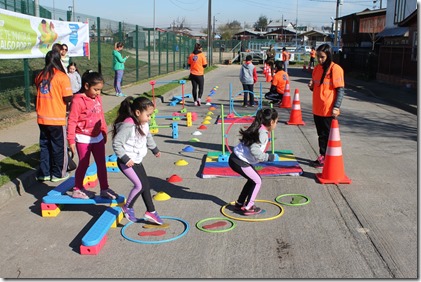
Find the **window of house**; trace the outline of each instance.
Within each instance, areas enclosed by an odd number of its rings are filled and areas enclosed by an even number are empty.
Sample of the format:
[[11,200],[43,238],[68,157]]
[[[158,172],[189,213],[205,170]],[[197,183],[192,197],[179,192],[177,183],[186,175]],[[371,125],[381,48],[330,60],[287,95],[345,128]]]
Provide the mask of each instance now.
[[352,20],[352,32],[354,35],[355,31],[356,21],[354,20]]
[[406,0],[395,0],[395,6],[394,23],[396,24],[400,22],[405,19],[405,14]]
[[347,20],[343,21],[343,26],[342,31],[343,29],[343,34],[346,34],[347,32],[347,21],[345,21]]

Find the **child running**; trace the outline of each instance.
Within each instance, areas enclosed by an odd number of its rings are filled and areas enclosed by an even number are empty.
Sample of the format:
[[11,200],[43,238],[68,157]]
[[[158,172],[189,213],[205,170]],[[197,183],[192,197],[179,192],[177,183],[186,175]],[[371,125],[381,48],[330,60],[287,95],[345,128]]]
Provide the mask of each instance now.
[[229,164],[230,168],[242,176],[247,179],[247,180],[235,204],[235,209],[241,212],[245,215],[253,215],[262,212],[261,208],[255,206],[254,203],[262,183],[262,179],[255,169],[253,165],[260,162],[270,161],[271,162],[277,159],[277,155],[273,154],[265,153],[267,142],[268,144],[268,132],[275,129],[278,121],[278,112],[272,108],[267,108],[258,110],[255,118],[251,125],[246,130],[240,129],[240,142],[233,150],[229,158]]
[[160,157],[160,152],[149,130],[149,122],[154,110],[154,104],[148,99],[144,97],[139,97],[135,99],[129,96],[121,102],[117,117],[113,125],[113,131],[112,135],[113,141],[113,148],[118,158],[117,165],[123,173],[134,185],[128,196],[126,203],[123,207],[124,216],[130,221],[137,222],[133,207],[140,194],[146,206],[145,218],[150,221],[162,226],[163,222],[156,211],[152,200],[148,178],[142,162],[149,148],[156,157]]
[[93,198],[95,193],[84,189],[83,182],[85,175],[89,165],[91,153],[92,153],[97,167],[97,173],[100,186],[100,197],[111,199],[115,199],[119,196],[109,188],[107,176],[106,163],[105,144],[107,140],[107,126],[105,120],[102,104],[102,100],[100,94],[104,84],[104,80],[100,73],[87,70],[82,77],[82,87],[79,95],[74,95],[68,119],[67,137],[70,149],[73,154],[77,151],[79,159],[79,163],[75,173],[75,185],[72,195],[73,198],[86,199]]

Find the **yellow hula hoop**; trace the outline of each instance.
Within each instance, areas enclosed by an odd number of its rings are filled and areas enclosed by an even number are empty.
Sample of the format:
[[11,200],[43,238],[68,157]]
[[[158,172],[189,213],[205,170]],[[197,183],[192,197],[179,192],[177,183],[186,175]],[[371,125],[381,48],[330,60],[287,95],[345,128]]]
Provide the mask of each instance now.
[[255,200],[255,202],[258,202],[269,203],[276,206],[280,209],[280,212],[276,215],[272,217],[264,218],[248,218],[234,217],[226,213],[225,210],[228,205],[235,205],[235,202],[231,202],[221,207],[221,213],[228,218],[241,221],[252,222],[257,222],[273,220],[280,217],[284,214],[284,210],[283,207],[279,204],[275,202],[267,200]]

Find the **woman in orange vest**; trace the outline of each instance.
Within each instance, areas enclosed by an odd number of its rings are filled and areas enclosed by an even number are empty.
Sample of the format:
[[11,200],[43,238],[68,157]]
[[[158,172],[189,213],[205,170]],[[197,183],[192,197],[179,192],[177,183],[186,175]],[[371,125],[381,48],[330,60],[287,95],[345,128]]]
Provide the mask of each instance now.
[[340,113],[340,108],[344,94],[344,71],[340,66],[332,61],[332,51],[330,45],[326,44],[318,46],[317,51],[318,64],[314,69],[312,75],[312,79],[307,86],[313,91],[313,106],[312,108],[314,120],[318,136],[319,152],[320,154],[318,158],[312,163],[314,167],[323,167],[324,163],[332,119],[337,117]]
[[65,71],[61,62],[61,56],[59,51],[54,49],[46,54],[45,61],[45,66],[35,80],[35,84],[37,89],[37,99],[36,104],[37,120],[40,130],[40,137],[39,141],[40,149],[40,164],[37,173],[37,181],[49,181],[56,182],[67,179],[69,175],[67,172],[68,160],[66,134],[66,109],[72,100],[73,95],[70,80]]
[[283,68],[286,73],[288,73],[288,66],[289,64],[290,54],[285,47],[283,47],[282,52],[282,56]]
[[[189,77],[191,81],[192,85],[192,93],[195,105],[200,107],[201,103],[201,98],[203,94],[204,86],[204,70],[207,66],[207,61],[205,56],[202,52],[202,45],[196,42],[193,52],[189,56],[188,60],[188,64],[190,68],[190,75]],[[198,92],[197,90],[198,87]]]

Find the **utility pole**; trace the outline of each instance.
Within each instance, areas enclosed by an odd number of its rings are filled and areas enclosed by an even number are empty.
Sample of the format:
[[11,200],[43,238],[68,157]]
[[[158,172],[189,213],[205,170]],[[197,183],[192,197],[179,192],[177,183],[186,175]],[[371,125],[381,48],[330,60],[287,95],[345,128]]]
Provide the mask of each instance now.
[[72,10],[73,14],[73,22],[75,22],[75,0],[73,0],[73,6]]
[[339,15],[339,10],[340,0],[337,0],[336,7],[336,11],[335,24],[334,41],[334,47],[337,47],[338,41],[338,23],[337,19]]
[[212,31],[211,18],[212,20],[211,11],[211,0],[208,0],[208,40],[207,49],[208,57],[210,64],[211,67],[212,65],[212,52],[211,47],[212,37],[211,35]]

